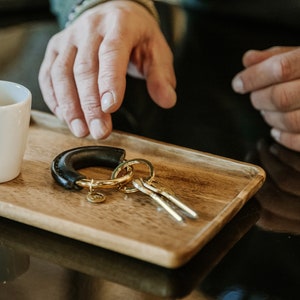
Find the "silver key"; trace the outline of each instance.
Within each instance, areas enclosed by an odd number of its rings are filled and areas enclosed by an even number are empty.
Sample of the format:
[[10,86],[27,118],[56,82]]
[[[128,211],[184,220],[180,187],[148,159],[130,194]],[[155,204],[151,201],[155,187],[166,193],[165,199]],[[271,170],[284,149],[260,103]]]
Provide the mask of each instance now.
[[198,218],[198,213],[193,210],[179,200],[170,189],[167,188],[160,184],[160,183],[153,181],[150,183],[144,180],[142,182],[144,186],[145,187],[155,193],[163,196],[167,199],[174,204],[188,215],[188,217],[195,219]]
[[149,189],[144,186],[143,181],[142,179],[134,179],[132,182],[133,186],[140,191],[145,194],[149,196],[158,204],[170,214],[176,221],[181,222],[183,221],[183,218],[171,207],[156,193]]

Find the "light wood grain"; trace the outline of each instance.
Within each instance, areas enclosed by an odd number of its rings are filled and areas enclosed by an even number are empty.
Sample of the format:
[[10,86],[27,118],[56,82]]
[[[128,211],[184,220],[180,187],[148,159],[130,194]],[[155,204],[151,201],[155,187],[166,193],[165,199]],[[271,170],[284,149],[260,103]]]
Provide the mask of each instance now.
[[[27,149],[21,174],[15,180],[0,185],[0,214],[5,217],[56,233],[166,267],[174,268],[182,265],[191,259],[240,209],[262,185],[265,179],[265,173],[260,167],[193,150],[175,146],[115,131],[106,141],[95,141],[89,138],[79,139],[71,135],[67,129],[52,116],[41,112],[33,112],[32,117],[34,121],[31,125]],[[199,213],[199,220],[186,220],[185,224],[178,224],[164,212],[159,210],[149,201],[148,197],[138,193],[128,195],[115,191],[107,191],[107,201],[97,205],[88,203],[85,199],[86,190],[73,192],[65,190],[53,181],[50,171],[50,164],[55,156],[66,149],[87,145],[110,145],[126,149],[126,159],[141,157],[153,162],[157,179],[172,188],[183,201]],[[108,170],[97,168],[97,178],[108,178]],[[84,172],[95,175],[95,168]]]

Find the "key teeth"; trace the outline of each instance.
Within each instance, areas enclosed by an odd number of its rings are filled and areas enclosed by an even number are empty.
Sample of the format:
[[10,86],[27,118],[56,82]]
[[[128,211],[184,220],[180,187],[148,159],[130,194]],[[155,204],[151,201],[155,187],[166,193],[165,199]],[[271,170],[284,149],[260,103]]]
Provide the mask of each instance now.
[[160,195],[164,197],[168,200],[177,208],[181,210],[184,214],[186,216],[189,218],[193,219],[197,219],[198,218],[198,214],[182,202],[172,193],[172,194],[167,191],[168,189],[163,187],[159,188],[154,184],[141,180],[142,184],[147,188],[155,193]]
[[167,202],[165,202],[163,198],[159,196],[160,195],[156,193],[146,187],[145,186],[143,180],[144,179],[136,179],[132,181],[132,184],[140,191],[145,194],[149,196],[159,205],[171,216],[177,221],[180,222],[184,221],[183,220],[183,218],[170,206],[169,206]]

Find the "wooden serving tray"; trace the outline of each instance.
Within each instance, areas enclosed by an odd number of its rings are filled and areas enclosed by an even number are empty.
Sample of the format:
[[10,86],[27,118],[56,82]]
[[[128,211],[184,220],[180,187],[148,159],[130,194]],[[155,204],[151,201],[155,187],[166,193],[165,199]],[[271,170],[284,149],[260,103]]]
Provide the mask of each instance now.
[[[265,171],[258,166],[221,157],[120,132],[115,132],[105,141],[95,141],[89,138],[79,139],[73,136],[54,116],[33,110],[28,143],[21,174],[15,180],[0,184],[0,215],[7,218],[65,236],[111,250],[168,268],[176,268],[186,263],[210,240],[219,232],[222,228],[260,188],[265,179]],[[143,158],[151,161],[155,168],[157,179],[173,189],[181,200],[198,212],[199,216],[197,220],[188,220],[183,224],[176,222],[163,211],[154,206],[147,196],[140,193],[126,195],[119,191],[104,190],[108,199],[102,204],[92,204],[86,201],[86,190],[76,191],[68,191],[57,185],[52,178],[50,168],[53,158],[62,151],[72,148],[87,145],[108,145],[126,149],[126,159]],[[111,171],[103,168],[91,168],[82,171],[87,175],[108,180]]]

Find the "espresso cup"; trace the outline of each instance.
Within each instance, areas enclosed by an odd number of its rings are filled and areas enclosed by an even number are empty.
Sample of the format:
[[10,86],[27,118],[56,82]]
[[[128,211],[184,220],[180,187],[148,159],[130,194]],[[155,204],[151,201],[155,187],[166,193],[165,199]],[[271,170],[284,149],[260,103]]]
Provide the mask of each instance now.
[[32,96],[30,91],[25,87],[19,84],[7,81],[0,81],[0,183],[9,181],[17,177],[20,173],[26,147],[29,128]]

